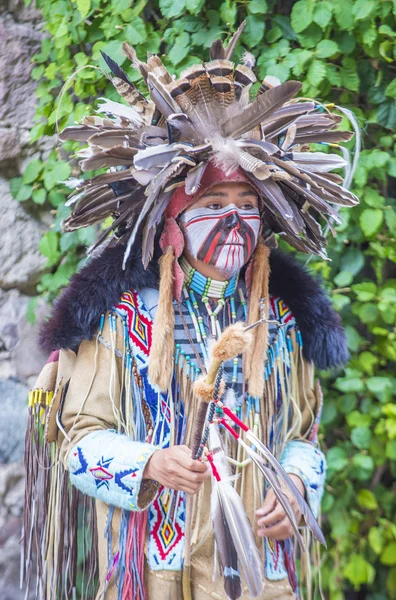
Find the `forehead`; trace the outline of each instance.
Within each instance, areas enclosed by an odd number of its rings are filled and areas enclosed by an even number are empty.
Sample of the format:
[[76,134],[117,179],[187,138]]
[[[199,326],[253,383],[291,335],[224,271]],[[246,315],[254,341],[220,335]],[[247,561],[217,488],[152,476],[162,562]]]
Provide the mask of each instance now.
[[253,188],[249,183],[235,182],[228,182],[224,183],[215,184],[208,189],[204,192],[203,196],[208,195],[214,193],[228,194],[251,193],[257,195],[257,194]]

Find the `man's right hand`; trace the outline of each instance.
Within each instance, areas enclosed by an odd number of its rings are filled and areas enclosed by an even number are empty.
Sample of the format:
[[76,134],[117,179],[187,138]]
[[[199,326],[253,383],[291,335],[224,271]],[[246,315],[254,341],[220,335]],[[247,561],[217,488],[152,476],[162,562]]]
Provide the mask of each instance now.
[[149,460],[145,468],[143,475],[143,479],[151,479],[157,481],[164,486],[172,489],[184,491],[189,494],[195,494],[200,488],[205,480],[209,478],[211,473],[209,463],[205,464],[197,460],[193,460],[191,450],[185,445],[181,445],[155,451]]

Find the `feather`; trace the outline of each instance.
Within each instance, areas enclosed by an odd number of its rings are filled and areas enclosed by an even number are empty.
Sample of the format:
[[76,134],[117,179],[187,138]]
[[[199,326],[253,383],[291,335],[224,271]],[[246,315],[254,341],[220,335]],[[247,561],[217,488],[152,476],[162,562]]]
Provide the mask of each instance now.
[[145,170],[153,168],[167,166],[180,152],[182,148],[178,143],[174,143],[172,144],[162,144],[152,147],[148,147],[143,150],[139,150],[134,157],[134,165],[137,170]]
[[229,529],[231,539],[235,547],[238,563],[241,567],[250,595],[257,598],[264,590],[264,579],[262,571],[262,561],[255,540],[254,536],[241,499],[231,484],[229,469],[225,454],[222,448],[217,425],[211,423],[209,440],[211,451],[215,450],[213,462],[220,478],[217,482],[213,477],[213,493],[217,494],[222,508],[225,520]]
[[81,188],[89,187],[102,184],[109,184],[120,181],[129,180],[133,180],[133,175],[129,169],[125,169],[121,171],[113,171],[98,175],[90,179],[81,180]]
[[162,167],[157,167],[159,168],[155,168],[142,170],[133,169],[133,176],[138,183],[142,186],[146,187],[160,171]]
[[92,145],[96,145],[104,149],[119,145],[126,145],[136,147],[134,148],[142,147],[138,136],[131,129],[123,128],[114,128],[92,133],[87,142]]
[[131,166],[134,161],[134,157],[137,152],[135,149],[119,145],[117,145],[99,152],[94,152],[90,157],[89,155],[80,153],[80,156],[88,156],[80,162],[81,169],[84,171],[92,170],[105,167],[118,166],[124,165],[127,166]]
[[[309,176],[313,182],[315,187],[317,187],[317,194],[328,198],[328,201],[346,206],[356,206],[359,202],[358,198],[351,192],[345,188],[316,173],[309,172]],[[301,169],[305,173],[305,169]]]
[[135,50],[127,42],[123,42],[122,46],[123,50],[126,55],[130,60],[135,69],[139,70],[146,83],[149,71],[146,64],[138,59]]
[[115,77],[120,79],[132,86],[133,86],[132,82],[129,79],[127,75],[124,70],[120,67],[120,65],[104,52],[100,51],[101,54],[104,60],[112,73]]
[[129,120],[130,122],[139,127],[144,123],[141,116],[133,107],[129,106],[104,98],[99,98],[98,103],[99,111],[113,115],[118,117],[122,117]]
[[282,192],[277,183],[268,178],[266,181],[260,181],[254,177],[254,180],[262,191],[264,198],[264,204],[267,200],[272,206],[284,219],[290,221],[294,221],[293,212],[288,202],[284,196]]
[[166,208],[173,194],[173,190],[160,194],[147,218],[143,231],[142,248],[142,261],[145,269],[151,261],[154,251],[154,241],[156,232],[156,228],[163,216]]
[[213,531],[220,563],[224,578],[224,587],[227,597],[231,600],[237,600],[242,594],[241,578],[238,569],[238,562],[237,553],[232,538],[223,506],[220,500],[221,496],[217,491],[211,494],[211,517],[213,525]]
[[210,78],[216,76],[225,77],[231,81],[233,81],[234,65],[231,61],[222,59],[222,60],[218,59],[204,64],[206,73]]
[[296,139],[296,143],[302,144],[319,143],[334,143],[347,142],[354,136],[354,132],[340,131],[326,131],[314,134],[304,133],[299,134],[297,131]]
[[241,35],[246,25],[246,20],[244,20],[241,24],[237,30],[233,35],[227,45],[225,49],[225,59],[230,60]]
[[90,127],[83,125],[79,125],[75,126],[66,127],[59,135],[59,140],[63,142],[70,140],[82,142],[86,142],[94,133],[98,131],[98,128]]
[[168,117],[167,122],[169,127],[169,123],[172,123],[173,127],[177,127],[179,129],[181,138],[189,141],[194,143],[199,142],[199,138],[196,133],[196,132],[186,114],[182,113],[173,114]]
[[122,268],[125,269],[127,261],[133,245],[136,238],[137,233],[141,224],[152,207],[156,199],[156,195],[151,195],[147,197],[147,199],[142,207],[138,217],[135,222],[127,243],[124,255],[123,263]]
[[260,86],[257,92],[256,96],[258,96],[264,93],[270,89],[274,87],[276,87],[280,85],[280,81],[277,77],[273,76],[266,76]]
[[165,118],[174,113],[178,113],[182,112],[178,104],[172,97],[168,90],[162,82],[156,77],[154,73],[149,73],[148,76],[148,80],[147,80],[151,98],[154,103],[158,109]]
[[257,79],[251,68],[245,65],[237,65],[235,69],[234,76],[235,81],[240,84],[244,87],[249,86],[256,82]]
[[290,477],[286,472],[282,466],[276,459],[269,450],[253,432],[250,430],[246,433],[246,437],[250,442],[263,456],[275,471],[278,478],[280,478],[293,495],[297,502],[299,510],[304,517],[307,525],[311,530],[316,539],[326,547],[325,539],[321,530],[309,506]]
[[316,172],[324,172],[345,168],[347,161],[342,157],[336,154],[331,154],[319,152],[291,152],[291,158],[296,165],[300,166],[304,166],[305,170]]
[[190,195],[195,194],[199,187],[202,177],[207,165],[207,161],[203,161],[188,171],[185,182],[185,188],[186,194]]
[[213,60],[220,59],[224,59],[225,57],[225,50],[223,46],[222,41],[221,39],[216,39],[212,44],[210,48],[210,59]]
[[257,98],[250,104],[239,114],[226,120],[222,125],[222,132],[225,137],[238,137],[261,123],[264,118],[268,118],[277,108],[289,100],[299,92],[301,88],[301,82],[290,81],[269,90]]
[[170,84],[173,80],[170,74],[162,62],[158,55],[153,55],[148,58],[147,63],[147,67],[149,71],[150,75],[154,75],[158,81],[160,81],[164,85]]
[[244,66],[250,69],[251,69],[255,66],[256,60],[254,56],[251,52],[247,51],[245,51],[242,56],[242,62]]
[[197,65],[193,65],[182,71],[180,74],[179,80],[181,80],[186,79],[190,81],[195,79],[200,76],[205,72],[205,68],[203,64],[199,64]]

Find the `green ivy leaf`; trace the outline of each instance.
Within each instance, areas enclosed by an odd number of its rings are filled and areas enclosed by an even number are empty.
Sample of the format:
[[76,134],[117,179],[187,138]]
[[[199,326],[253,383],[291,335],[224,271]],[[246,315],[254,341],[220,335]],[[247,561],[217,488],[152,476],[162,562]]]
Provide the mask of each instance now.
[[160,9],[163,15],[167,18],[171,18],[175,17],[180,16],[185,8],[185,0],[159,0]]
[[251,0],[248,4],[248,12],[251,14],[267,14],[268,12],[268,5],[267,0]]
[[136,16],[135,15],[129,23],[125,30],[126,38],[131,45],[135,45],[140,44],[145,42],[147,35],[145,24],[143,20],[140,17]]
[[382,564],[388,565],[389,566],[396,565],[396,542],[394,541],[388,544],[383,551],[380,558]]
[[264,19],[260,16],[252,15],[248,15],[246,19],[246,25],[245,29],[243,33],[243,40],[246,45],[250,48],[254,48],[259,44],[263,37],[265,29],[265,23]]
[[177,65],[182,62],[182,60],[186,57],[189,52],[190,35],[186,31],[180,35],[176,37],[175,42],[168,54],[168,57],[172,64]]
[[314,8],[313,21],[323,29],[325,29],[330,22],[331,22],[333,10],[333,6],[331,2],[327,1],[322,1],[316,4],[315,4]]
[[368,510],[376,510],[378,507],[378,503],[375,496],[371,490],[367,489],[360,489],[357,495],[357,501],[359,505]]
[[356,284],[352,286],[352,290],[356,293],[358,300],[362,302],[366,302],[372,300],[376,297],[377,293],[377,286],[372,282],[361,282],[363,283]]
[[47,194],[46,195],[46,190],[43,188],[39,188],[41,189],[34,190],[32,195],[32,199],[35,204],[42,205],[45,203]]
[[315,53],[318,58],[328,58],[335,55],[339,50],[337,43],[331,40],[321,40],[317,46]]
[[381,551],[383,547],[383,535],[382,530],[378,527],[371,527],[368,536],[369,543],[371,547],[376,554],[380,554]]
[[391,98],[396,98],[396,77],[392,82],[388,84],[385,91],[385,95]]
[[71,168],[69,164],[63,161],[59,161],[50,168],[44,172],[44,184],[46,189],[50,190],[56,185],[65,180],[70,176],[71,172]]
[[348,464],[348,457],[345,450],[340,447],[333,447],[328,450],[327,455],[327,460],[328,468],[334,471],[338,472],[343,470]]
[[385,202],[385,198],[378,193],[378,191],[372,188],[369,187],[365,189],[364,194],[364,202],[369,206],[375,208],[379,208],[384,206]]
[[307,75],[307,80],[312,86],[317,87],[322,82],[326,75],[326,68],[325,63],[319,60],[315,59],[311,62]]
[[353,6],[353,10],[352,11],[356,21],[365,19],[371,15],[375,8],[376,3],[371,0],[356,0]]
[[76,0],[77,8],[80,13],[82,19],[85,19],[86,17],[89,13],[91,9],[91,0]]
[[335,387],[339,390],[343,392],[362,392],[364,389],[364,383],[360,378],[356,377],[349,377],[351,378],[345,377],[347,378],[339,378],[336,380]]
[[381,227],[383,222],[384,216],[384,212],[379,209],[365,209],[360,216],[360,225],[363,232],[366,237],[371,237],[377,233]]
[[362,426],[364,427],[357,427],[351,430],[351,441],[357,448],[362,449],[368,449],[370,444],[371,438],[371,431],[368,427]]
[[219,12],[221,18],[223,22],[231,27],[235,26],[234,25],[237,14],[237,5],[229,0],[227,0],[221,4]]
[[340,265],[342,270],[347,271],[355,276],[359,273],[362,268],[364,264],[364,257],[362,252],[357,248],[352,247],[346,251],[341,258]]
[[44,163],[39,159],[35,159],[30,161],[26,167],[22,179],[23,183],[27,184],[32,183],[37,179],[38,179],[44,167]]
[[353,278],[352,274],[347,271],[340,271],[342,272],[338,273],[334,279],[334,283],[339,287],[343,288],[348,286],[352,283],[353,279]]
[[348,31],[352,30],[354,27],[353,8],[353,4],[352,0],[340,0],[333,3],[333,8],[336,21],[340,29]]
[[299,0],[293,4],[291,15],[291,24],[293,29],[297,34],[303,31],[313,22],[313,3],[307,0]]
[[54,231],[51,230],[44,234],[40,241],[39,246],[41,253],[47,258],[49,266],[55,264],[59,259],[61,255],[59,248],[59,238],[58,234]]

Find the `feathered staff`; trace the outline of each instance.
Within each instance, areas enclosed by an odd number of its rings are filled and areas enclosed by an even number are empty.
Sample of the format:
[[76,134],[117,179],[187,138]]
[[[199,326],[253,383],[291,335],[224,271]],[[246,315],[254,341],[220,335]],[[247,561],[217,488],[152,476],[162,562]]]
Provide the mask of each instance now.
[[[258,582],[260,578],[258,569],[260,563],[251,543],[252,535],[246,533],[246,522],[247,518],[239,497],[230,483],[229,472],[225,465],[225,454],[212,428],[222,425],[227,432],[235,438],[262,473],[265,479],[274,492],[290,521],[302,551],[306,551],[304,541],[299,531],[294,512],[285,489],[297,499],[299,509],[312,533],[322,544],[326,545],[324,537],[308,505],[291,479],[269,450],[244,422],[240,420],[219,398],[222,364],[247,350],[252,341],[251,329],[264,322],[264,318],[246,328],[241,321],[229,326],[212,348],[211,361],[207,375],[194,383],[194,393],[200,402],[193,439],[192,450],[194,458],[200,458],[206,446],[208,436],[212,435],[211,450],[216,452],[208,454],[216,484],[213,491],[211,503],[214,522],[214,533],[225,578],[225,588],[230,598],[238,598],[239,583],[236,565],[241,564],[252,598],[260,594]],[[214,419],[214,406],[222,411],[223,415]],[[244,432],[247,443],[237,431],[235,425]],[[241,531],[245,532],[244,536],[240,535]]]

